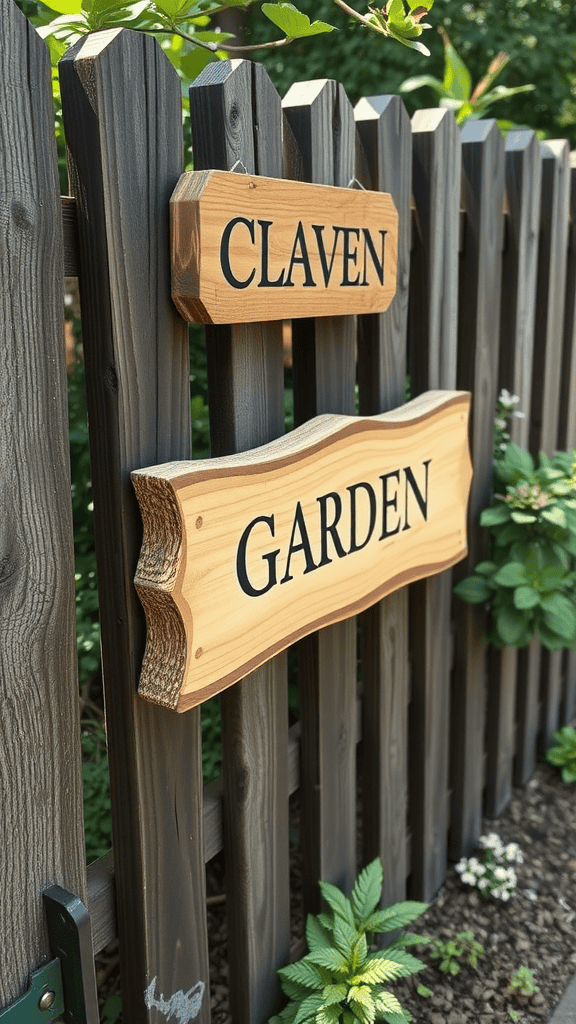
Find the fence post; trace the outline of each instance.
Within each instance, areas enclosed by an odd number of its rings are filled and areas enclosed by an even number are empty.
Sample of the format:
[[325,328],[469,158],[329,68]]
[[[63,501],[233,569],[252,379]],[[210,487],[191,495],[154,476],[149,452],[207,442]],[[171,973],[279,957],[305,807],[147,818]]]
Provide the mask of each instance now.
[[[412,393],[413,397],[429,389],[456,389],[457,336],[458,258],[460,232],[461,136],[452,113],[445,110],[417,111],[412,119],[413,147],[413,192],[416,210],[412,261],[410,355]],[[415,583],[410,590],[410,629],[412,660],[410,735],[410,811],[412,896],[429,901],[444,882],[447,861],[449,738],[450,716],[451,628],[452,570]]]
[[[560,429],[558,443],[560,450],[576,449],[576,388],[574,384],[576,377],[576,152],[571,152],[570,157],[570,204],[571,220],[569,230],[568,258],[562,375],[562,386],[560,416]],[[570,723],[576,715],[576,651],[568,651],[565,655],[565,684],[561,724]]]
[[[540,449],[551,455],[558,445],[565,296],[570,199],[569,147],[566,140],[553,140],[542,143],[542,203],[534,353],[529,441],[532,455],[536,458]],[[553,732],[558,728],[562,695],[562,651],[548,651],[542,648],[540,676],[540,746],[544,751],[550,744]]]
[[[227,882],[227,904],[231,1013],[235,1024],[261,1024],[277,1009],[280,995],[275,970],[288,962],[290,942],[288,800],[288,772],[287,667],[284,652],[222,694],[224,817]],[[229,170],[238,160],[249,173],[282,178],[282,117],[280,99],[263,67],[248,61],[235,60],[210,64],[190,87],[190,107],[195,167]],[[222,455],[257,447],[283,434],[283,348],[279,322],[207,328],[207,345],[213,456]]]
[[74,605],[74,575],[63,318],[63,241],[48,49],[12,0],[0,0],[0,141],[1,193],[0,386],[2,397],[0,416],[1,473],[0,478],[0,587],[2,607],[0,622],[0,771],[2,779],[3,848],[0,863],[2,963],[0,974],[0,1007],[16,999],[27,987],[29,975],[50,952],[43,917],[42,890],[56,882],[85,899],[86,872],[82,815],[82,791]]
[[[319,909],[318,879],[326,879],[349,891],[356,872],[356,653],[356,619],[349,619],[309,636],[299,643],[299,688],[300,694],[303,881],[305,912]],[[283,101],[283,109],[300,153],[304,181],[347,187],[355,175],[355,129],[352,109],[342,86],[332,80],[293,84]],[[293,324],[294,407],[296,424],[324,412],[355,413],[355,349],[356,319],[351,317],[294,320]]]
[[[500,325],[499,385],[520,397],[524,419],[512,418],[510,439],[525,448],[528,444],[531,392],[541,196],[541,155],[539,142],[532,131],[514,131],[506,139],[507,232],[502,268],[503,283]],[[501,651],[491,648],[488,652],[487,715],[487,748],[485,809],[487,816],[497,817],[511,800],[514,757],[523,761],[525,746],[529,739],[529,723],[536,719],[533,709],[539,695],[527,685],[538,677],[526,670],[528,653],[509,646]],[[518,672],[519,662],[523,670]]]
[[[468,575],[483,553],[485,542],[478,520],[480,512],[488,503],[491,488],[494,415],[497,381],[502,255],[504,219],[504,144],[496,121],[469,122],[462,130],[463,196],[465,211],[464,241],[460,264],[458,358],[457,387],[473,392],[470,432],[473,473],[468,520],[469,556],[455,568],[455,579]],[[484,777],[485,657],[486,617],[483,606],[466,604],[456,599],[454,603],[455,629],[455,655],[452,681],[451,762],[452,814],[449,853],[456,858],[469,851],[480,834]]]
[[168,202],[182,168],[182,121],[180,81],[155,40],[143,34],[114,29],[97,33],[77,43],[61,61],[63,107],[73,189],[78,203],[82,307],[101,612],[102,644],[112,796],[113,835],[124,1013],[129,1024],[154,1024],[166,1018],[157,1004],[190,992],[202,1001],[195,1020],[208,1024],[210,1017],[202,819],[200,709],[178,716],[137,696],[136,687],[144,647],[145,621],[132,583],[141,545],[141,521],[129,474],[133,469],[191,456],[187,328],[171,304]]
[[[379,854],[384,866],[383,904],[405,899],[408,872],[406,836],[408,793],[408,712],[409,690],[408,629],[408,589],[402,588],[363,613],[360,619],[363,692],[363,834],[364,860],[368,862]],[[391,193],[399,213],[397,292],[387,312],[359,317],[358,348],[358,373],[360,413],[369,415],[388,411],[404,403],[406,382],[406,335],[410,270],[411,213],[410,204],[412,155],[410,121],[400,97],[382,96],[359,100],[355,110],[356,125],[370,179],[362,182],[366,187]]]

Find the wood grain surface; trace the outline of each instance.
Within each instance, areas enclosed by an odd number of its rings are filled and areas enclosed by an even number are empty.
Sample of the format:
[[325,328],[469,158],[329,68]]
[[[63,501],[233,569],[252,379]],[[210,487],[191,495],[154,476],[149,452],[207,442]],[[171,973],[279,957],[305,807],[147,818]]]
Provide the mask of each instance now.
[[[509,133],[506,140],[505,166],[507,211],[505,244],[502,265],[503,283],[500,325],[499,386],[518,396],[523,417],[512,417],[510,428],[511,441],[524,447],[528,447],[535,320],[541,196],[541,148],[533,132],[520,130]],[[535,696],[527,690],[530,672],[518,672],[518,652],[511,648],[502,651],[490,650],[488,654],[487,698],[487,743],[485,813],[494,818],[503,811],[511,799],[514,757],[523,758],[526,739],[523,726],[528,703]],[[524,691],[517,701],[517,691]]]
[[[228,945],[231,1008],[234,1024],[261,1024],[279,1007],[281,997],[275,969],[288,961],[290,944],[287,763],[288,757],[286,655],[281,655],[251,674],[222,696],[224,820],[226,854]],[[281,178],[283,153],[281,102],[263,66],[236,60],[208,65],[189,90],[195,168],[231,169],[239,160],[248,173]],[[207,329],[207,342],[212,455],[220,456],[261,445],[283,434],[283,354],[280,324],[273,322]]]
[[3,525],[0,534],[0,769],[3,791],[0,813],[3,841],[0,874],[3,895],[0,905],[1,965],[0,974],[0,1007],[17,999],[28,986],[29,976],[50,954],[44,921],[42,890],[56,882],[84,898],[86,886],[74,607],[74,575],[66,387],[63,335],[63,244],[48,49],[11,0],[0,0],[2,43],[0,50],[0,159],[2,170],[2,240],[0,247],[1,438],[0,509]]
[[379,193],[218,171],[194,171],[183,175],[171,199],[172,267],[172,296],[182,316],[191,322],[218,323],[243,323],[300,317],[350,314],[387,309],[394,294],[396,281],[397,212],[389,196]]
[[[451,111],[426,110],[416,112],[412,120],[413,156],[413,191],[415,206],[415,226],[411,268],[411,299],[410,364],[412,393],[417,395],[428,388],[454,388],[456,384],[457,338],[458,258],[460,230],[461,151],[460,134]],[[446,874],[449,813],[448,785],[450,678],[452,656],[451,627],[452,573],[448,571],[414,585],[410,592],[411,705],[410,726],[410,827],[412,835],[411,896],[428,901],[439,889]]]
[[[302,757],[301,772],[303,884],[305,912],[320,910],[319,879],[327,879],[349,891],[356,873],[356,747],[356,621],[349,618],[301,641],[298,648],[299,698],[302,727],[301,746]],[[352,109],[343,87],[334,81],[322,80],[293,84],[283,101],[283,110],[295,150],[286,173],[314,183],[347,188],[355,174],[355,129]],[[296,425],[322,413],[355,414],[355,391],[356,319],[352,317],[327,317],[315,320],[301,319],[292,323],[294,409]]]
[[[576,388],[573,384],[576,380],[576,233],[576,153],[570,152],[570,213],[571,217],[569,231],[563,349],[562,382],[558,447],[563,450],[576,448]],[[564,673],[565,681],[563,704],[561,718],[563,723],[570,723],[576,715],[576,651],[568,651],[565,655]]]
[[[85,357],[90,432],[109,758],[111,776],[113,835],[124,1015],[133,1024],[157,1024],[166,1019],[157,1004],[208,980],[202,814],[200,719],[198,712],[179,719],[137,697],[136,684],[144,648],[145,619],[132,582],[141,542],[140,519],[129,472],[146,464],[191,456],[187,329],[170,300],[168,201],[182,171],[181,91],[178,77],[153,38],[122,30],[106,30],[86,38],[68,52],[61,65],[63,109],[71,172],[71,188],[77,199]],[[197,1021],[209,1024],[210,1003],[206,989]]]
[[[406,893],[406,879],[409,872],[406,830],[408,795],[408,704],[409,700],[408,591],[404,587],[364,613],[360,620],[364,750],[363,763],[363,859],[365,863],[380,855],[384,867],[383,906],[403,898]],[[404,402],[407,364],[407,329],[410,253],[412,142],[408,115],[399,97],[383,96],[360,100],[354,111],[359,141],[357,165],[362,184],[392,192],[399,214],[399,236],[397,292],[389,310],[385,314],[361,316],[358,320],[358,376],[359,406],[361,414],[378,414],[392,409]]]
[[318,417],[278,441],[243,455],[156,467],[132,473],[144,523],[143,547],[135,582],[147,615],[148,639],[139,689],[141,696],[183,711],[233,683],[283,648],[320,626],[349,617],[405,583],[447,567],[466,555],[465,519],[471,470],[467,442],[468,397],[457,393],[430,392],[393,413],[370,419],[332,416]]
[[[561,400],[562,344],[563,340],[570,203],[570,180],[569,145],[566,140],[551,140],[541,144],[542,156],[542,205],[533,369],[529,446],[534,457],[541,449],[551,455],[557,448],[559,439],[559,420]],[[563,680],[563,652],[542,650],[540,687],[541,711],[539,746],[541,753],[550,746],[553,733],[559,727]]]
[[[493,461],[493,429],[498,363],[505,164],[504,143],[496,122],[491,120],[466,124],[462,130],[462,194],[466,215],[463,247],[459,269],[458,386],[472,390],[474,398],[471,419],[471,449],[474,472],[469,509],[469,556],[454,572],[456,578],[469,574],[474,564],[484,556],[486,539],[478,523],[480,511],[489,503]],[[456,858],[472,849],[481,831],[484,777],[483,764],[486,683],[485,678],[486,618],[483,606],[472,606],[455,599],[453,606],[455,638],[455,654],[452,680],[451,727],[451,770],[452,807],[449,855]]]

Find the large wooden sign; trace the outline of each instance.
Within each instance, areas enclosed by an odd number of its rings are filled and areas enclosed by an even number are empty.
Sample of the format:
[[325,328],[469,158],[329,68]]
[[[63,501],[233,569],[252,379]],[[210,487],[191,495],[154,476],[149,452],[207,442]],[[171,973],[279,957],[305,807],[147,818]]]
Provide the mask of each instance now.
[[371,418],[322,415],[282,438],[254,451],[217,459],[175,463],[136,471],[132,476],[143,517],[144,541],[135,583],[146,613],[148,636],[139,690],[141,696],[182,712],[227,687],[310,631],[356,614],[400,586],[449,567],[466,555],[466,514],[471,472],[467,433],[469,394],[464,392],[430,392],[395,411]]
[[183,174],[170,201],[172,232],[172,297],[182,316],[191,322],[236,323],[304,317],[380,312],[388,308],[396,289],[398,216],[389,194],[303,183],[221,171],[202,171]]

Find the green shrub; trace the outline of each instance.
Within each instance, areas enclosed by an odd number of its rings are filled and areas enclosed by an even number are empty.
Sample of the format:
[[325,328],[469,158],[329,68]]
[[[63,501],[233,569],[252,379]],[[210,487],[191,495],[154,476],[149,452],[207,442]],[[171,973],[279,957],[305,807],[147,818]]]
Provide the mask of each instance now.
[[413,1019],[385,985],[394,979],[411,975],[424,968],[424,964],[408,952],[406,946],[429,941],[412,933],[402,933],[382,950],[371,945],[376,934],[391,932],[406,926],[427,909],[427,904],[412,902],[397,903],[383,910],[378,909],[382,891],[383,874],[381,861],[377,858],[361,872],[355,881],[350,900],[335,886],[326,882],[320,882],[321,893],[330,910],[316,916],[308,915],[306,931],[309,952],[303,959],[278,971],[282,987],[289,1000],[285,1009],[268,1024],[370,1024],[378,1019],[392,1024],[407,1024]]
[[554,745],[547,750],[546,755],[546,759],[550,764],[561,768],[561,772],[562,780],[566,783],[576,782],[576,730],[570,726],[564,726],[553,735]]

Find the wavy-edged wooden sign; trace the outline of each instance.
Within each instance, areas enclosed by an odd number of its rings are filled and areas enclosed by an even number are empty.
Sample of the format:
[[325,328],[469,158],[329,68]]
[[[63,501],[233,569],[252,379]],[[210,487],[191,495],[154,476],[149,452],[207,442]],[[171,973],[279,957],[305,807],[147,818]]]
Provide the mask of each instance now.
[[172,463],[131,473],[145,525],[143,545],[135,582],[146,613],[148,635],[139,689],[141,696],[181,712],[187,710],[235,682],[298,639],[316,629],[358,613],[398,587],[449,567],[467,555],[466,518],[471,472],[467,429],[470,397],[467,392],[429,392],[390,413],[367,418],[333,415],[319,416],[285,436],[259,449],[223,458]]
[[170,202],[172,241],[172,297],[180,313],[187,321],[205,323],[242,323],[304,317],[379,312],[387,310],[396,290],[398,215],[390,194],[334,187],[214,170],[188,172],[180,178]]

